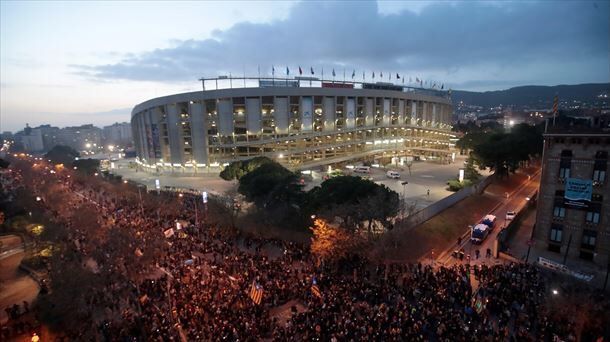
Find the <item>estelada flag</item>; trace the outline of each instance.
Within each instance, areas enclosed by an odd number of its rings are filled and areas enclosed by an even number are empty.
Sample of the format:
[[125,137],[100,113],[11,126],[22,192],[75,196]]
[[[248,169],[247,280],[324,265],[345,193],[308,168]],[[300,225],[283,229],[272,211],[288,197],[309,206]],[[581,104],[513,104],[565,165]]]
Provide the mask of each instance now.
[[250,292],[249,296],[254,303],[258,305],[262,302],[263,293],[264,291],[262,287],[254,281],[253,281],[251,285]]
[[317,284],[317,281],[315,277],[313,277],[311,289],[312,294],[319,298],[322,298],[322,295],[320,290]]

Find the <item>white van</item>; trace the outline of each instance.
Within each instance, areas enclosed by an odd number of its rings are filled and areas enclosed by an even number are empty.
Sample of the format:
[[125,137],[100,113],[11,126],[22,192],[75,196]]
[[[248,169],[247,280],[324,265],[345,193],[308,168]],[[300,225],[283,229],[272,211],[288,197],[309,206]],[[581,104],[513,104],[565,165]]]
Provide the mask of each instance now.
[[401,176],[400,173],[399,173],[395,171],[390,171],[392,170],[388,171],[387,172],[386,174],[388,178],[396,179],[400,179]]
[[370,173],[370,167],[368,166],[357,166],[354,168],[354,172],[359,173]]
[[476,226],[472,228],[471,233],[471,242],[474,244],[481,244],[489,234],[490,230],[489,226],[485,224],[477,224]]

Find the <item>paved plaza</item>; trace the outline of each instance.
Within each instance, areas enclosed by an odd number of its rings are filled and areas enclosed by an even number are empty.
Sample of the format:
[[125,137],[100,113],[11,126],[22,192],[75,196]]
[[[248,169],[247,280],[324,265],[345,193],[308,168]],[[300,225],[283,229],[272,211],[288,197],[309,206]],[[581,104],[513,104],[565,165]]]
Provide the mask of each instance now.
[[[400,173],[401,179],[391,179],[386,176],[387,169],[382,167],[371,167],[371,174],[358,174],[347,168],[340,170],[347,175],[363,175],[370,176],[373,181],[386,186],[406,198],[406,202],[417,210],[421,209],[454,193],[447,190],[447,180],[457,178],[460,168],[464,167],[465,156],[457,156],[454,162],[449,164],[441,164],[435,161],[419,161],[413,162],[410,172],[406,166],[392,169]],[[183,174],[169,174],[157,175],[137,170],[129,165],[134,160],[125,159],[115,162],[115,169],[111,170],[114,174],[120,175],[124,178],[146,185],[148,189],[155,189],[155,180],[159,179],[160,187],[188,188],[218,194],[236,191],[237,187],[237,181],[226,181],[220,178],[217,173]],[[324,171],[328,167],[323,167],[311,171],[311,176],[304,176],[305,182],[305,191],[321,184],[328,173]],[[488,171],[478,171],[484,176],[490,175]],[[409,184],[403,185],[404,181]]]

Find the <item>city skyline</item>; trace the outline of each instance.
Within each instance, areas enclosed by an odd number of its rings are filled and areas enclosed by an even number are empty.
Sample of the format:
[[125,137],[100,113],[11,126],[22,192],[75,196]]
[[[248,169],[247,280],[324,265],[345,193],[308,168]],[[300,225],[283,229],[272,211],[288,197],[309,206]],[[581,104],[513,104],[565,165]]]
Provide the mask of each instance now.
[[[398,73],[410,77],[443,82],[447,88],[470,90],[494,90],[529,84],[545,85],[608,82],[608,3],[588,2],[486,3],[474,2],[424,2],[310,3],[296,2],[268,3],[150,3],[53,3],[1,2],[1,130],[19,131],[28,122],[32,127],[45,123],[61,126],[91,122],[96,125],[106,125],[118,121],[128,121],[132,107],[149,98],[182,92],[200,90],[199,77],[232,73],[236,75],[257,75],[259,65],[263,76],[270,76],[272,64],[280,75],[288,65],[293,76],[300,65],[305,71],[335,68],[339,74],[366,71],[369,81],[371,72]],[[177,24],[173,25],[158,25],[162,22]]]

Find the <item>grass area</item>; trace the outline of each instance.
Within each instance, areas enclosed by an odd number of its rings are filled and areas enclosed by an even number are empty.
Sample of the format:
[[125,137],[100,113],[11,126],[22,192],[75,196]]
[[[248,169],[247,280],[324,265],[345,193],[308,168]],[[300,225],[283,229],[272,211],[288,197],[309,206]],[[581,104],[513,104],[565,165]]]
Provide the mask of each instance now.
[[436,256],[456,243],[458,238],[466,232],[468,226],[477,222],[503,200],[506,192],[510,193],[526,180],[529,175],[534,173],[536,169],[530,168],[511,175],[507,178],[496,179],[488,186],[483,194],[471,196],[457,203],[426,222],[410,230],[399,230],[390,232],[380,239],[376,247],[371,253],[373,257],[383,260],[401,262],[416,261],[424,257],[432,256],[430,250],[434,249]]
[[527,169],[519,170],[516,174],[511,174],[508,178],[496,179],[486,188],[485,192],[494,195],[500,196],[504,196],[506,192],[511,192],[514,190],[527,179],[528,175],[532,175],[536,172],[537,168],[525,168]]
[[456,243],[458,237],[465,233],[468,226],[477,222],[502,200],[501,198],[487,194],[470,196],[442,212],[438,215],[415,228],[407,231],[393,231],[384,238],[376,252],[377,257],[390,261],[412,262],[431,254],[430,250],[434,247],[435,253],[439,253]]

